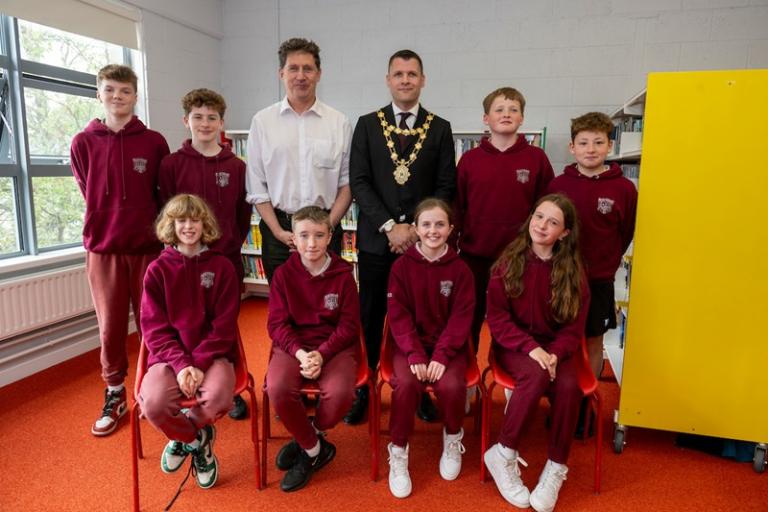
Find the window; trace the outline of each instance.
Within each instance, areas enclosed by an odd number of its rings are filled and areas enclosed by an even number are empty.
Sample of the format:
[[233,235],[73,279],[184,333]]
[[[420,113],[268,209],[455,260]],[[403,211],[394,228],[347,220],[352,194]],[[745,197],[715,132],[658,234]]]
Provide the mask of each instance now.
[[96,72],[107,63],[130,63],[130,50],[117,45],[0,14],[0,258],[80,245],[85,204],[69,167],[69,150],[72,138],[92,119],[104,115],[96,96]]

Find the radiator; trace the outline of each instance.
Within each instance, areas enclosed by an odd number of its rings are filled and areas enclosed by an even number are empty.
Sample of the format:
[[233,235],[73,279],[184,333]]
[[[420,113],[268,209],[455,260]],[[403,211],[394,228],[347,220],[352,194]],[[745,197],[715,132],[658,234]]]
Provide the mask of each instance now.
[[0,340],[37,329],[94,310],[84,264],[44,272],[37,273],[18,278],[0,281]]

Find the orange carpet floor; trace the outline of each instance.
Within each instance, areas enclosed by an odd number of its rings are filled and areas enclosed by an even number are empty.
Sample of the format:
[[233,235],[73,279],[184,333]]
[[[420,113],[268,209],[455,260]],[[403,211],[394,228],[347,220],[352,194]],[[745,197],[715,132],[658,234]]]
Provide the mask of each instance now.
[[[94,438],[89,430],[101,407],[103,385],[100,379],[98,350],[91,352],[0,389],[0,511],[125,511],[131,508],[130,438],[127,415],[116,432],[107,438]],[[379,482],[369,480],[370,455],[367,425],[352,427],[341,425],[329,433],[329,438],[339,449],[335,460],[316,475],[305,489],[288,495],[278,489],[282,473],[274,467],[275,452],[285,441],[285,430],[273,419],[273,433],[280,437],[269,442],[269,476],[267,489],[258,492],[254,482],[252,447],[249,441],[249,421],[233,421],[225,417],[217,423],[216,453],[220,462],[220,478],[214,489],[202,490],[190,479],[172,510],[187,511],[354,511],[400,510],[445,511],[516,510],[501,499],[492,481],[479,482],[480,436],[473,433],[471,417],[466,420],[464,468],[457,481],[444,482],[437,471],[441,447],[440,425],[417,422],[411,442],[410,467],[414,493],[403,501],[392,497],[387,486],[386,436],[381,436],[382,456]],[[594,443],[575,441],[569,463],[570,471],[557,506],[556,511],[768,511],[768,476],[755,474],[748,463],[737,463],[673,446],[674,433],[631,428],[623,455],[612,453],[612,414],[618,403],[618,387],[614,381],[601,382],[605,422],[602,494],[592,494]],[[141,501],[143,510],[161,510],[174,493],[183,475],[163,475],[158,460],[166,440],[145,421],[141,422],[146,458],[140,462]],[[265,299],[250,299],[244,302],[239,322],[251,370],[260,388],[268,355]],[[522,471],[525,482],[532,488],[546,459],[544,417],[548,406],[544,400],[520,451],[530,466]],[[503,393],[495,392],[493,437],[500,426]],[[137,349],[135,336],[131,341],[131,361],[135,360]],[[480,354],[487,353],[488,336],[485,332]],[[388,409],[388,391],[385,396],[383,427]],[[132,390],[134,367],[127,383]]]

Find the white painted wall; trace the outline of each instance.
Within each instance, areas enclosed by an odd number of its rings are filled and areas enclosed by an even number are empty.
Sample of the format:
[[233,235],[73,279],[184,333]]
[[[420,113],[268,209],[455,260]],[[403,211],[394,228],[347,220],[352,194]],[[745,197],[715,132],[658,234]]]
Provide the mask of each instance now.
[[656,71],[768,67],[768,0],[390,0],[223,0],[222,87],[230,106],[227,125],[231,128],[248,128],[253,113],[280,98],[276,54],[280,41],[296,35],[313,39],[320,45],[323,71],[319,92],[321,98],[353,119],[386,103],[389,97],[384,82],[387,59],[396,49],[411,48],[424,58],[427,85],[421,98],[424,105],[451,122],[455,130],[481,130],[482,100],[487,93],[503,84],[519,88],[527,98],[526,128],[548,127],[547,153],[558,171],[571,159],[567,151],[570,118],[590,110],[609,111],[645,86],[647,72]]
[[178,148],[183,140],[189,136],[182,123],[183,112],[180,101],[184,94],[194,88],[205,87],[221,91],[222,0],[165,0],[161,2],[149,0],[131,0],[124,2],[141,9],[141,29],[146,71],[147,95],[149,106],[149,120],[152,128],[161,132],[167,139],[172,151]]

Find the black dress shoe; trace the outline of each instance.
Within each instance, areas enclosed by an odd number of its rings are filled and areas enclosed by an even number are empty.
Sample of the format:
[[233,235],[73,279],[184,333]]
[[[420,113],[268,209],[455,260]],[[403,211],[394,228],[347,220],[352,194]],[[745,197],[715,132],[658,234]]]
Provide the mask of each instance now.
[[248,408],[246,403],[241,396],[235,395],[233,399],[233,405],[232,409],[228,413],[229,417],[235,420],[240,420],[248,418]]
[[424,392],[421,397],[421,400],[416,413],[417,417],[423,421],[428,422],[434,422],[437,420],[438,414],[429,394],[429,393]]
[[367,387],[361,387],[356,390],[356,397],[350,409],[343,419],[344,423],[351,425],[355,425],[361,423],[365,416],[369,400],[369,391]]
[[278,469],[286,471],[292,467],[296,462],[302,450],[296,440],[294,439],[284,445],[279,451],[276,457],[276,465]]
[[300,449],[298,456],[294,464],[285,474],[281,482],[281,489],[285,492],[290,492],[298,490],[304,487],[310,480],[313,473],[329,463],[336,455],[336,447],[321,436],[319,437],[320,447],[320,453],[315,457],[310,457],[305,450]]

